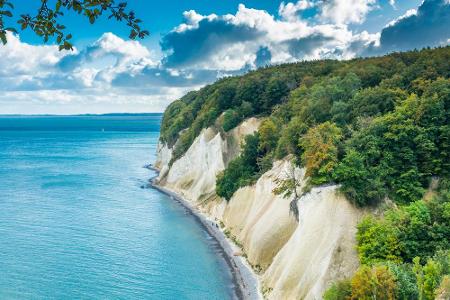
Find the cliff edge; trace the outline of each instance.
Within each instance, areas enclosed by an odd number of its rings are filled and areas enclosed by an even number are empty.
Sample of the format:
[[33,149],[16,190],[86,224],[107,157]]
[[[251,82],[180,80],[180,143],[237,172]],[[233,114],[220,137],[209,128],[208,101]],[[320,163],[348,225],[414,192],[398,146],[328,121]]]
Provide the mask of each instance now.
[[[254,185],[240,188],[228,202],[215,194],[216,175],[225,168],[228,162],[239,154],[240,144],[245,136],[256,131],[260,123],[258,119],[252,118],[243,122],[228,133],[219,132],[211,127],[203,130],[184,155],[170,165],[173,151],[161,143],[158,147],[158,156],[155,166],[161,171],[157,181],[159,185],[181,196],[207,216],[223,226],[222,230],[233,242],[241,248],[242,253],[258,275],[264,297],[270,299],[321,299],[324,291],[334,281],[349,277],[355,272],[359,264],[355,246],[355,238],[356,226],[362,215],[362,211],[356,208],[337,192],[336,186],[327,186],[314,188],[298,200],[299,221],[290,213],[289,204],[291,200],[272,193],[278,179],[283,179],[292,167],[292,163],[288,159],[276,161],[271,169],[262,175]],[[300,190],[304,184],[305,170],[296,168],[295,172],[300,179]]]

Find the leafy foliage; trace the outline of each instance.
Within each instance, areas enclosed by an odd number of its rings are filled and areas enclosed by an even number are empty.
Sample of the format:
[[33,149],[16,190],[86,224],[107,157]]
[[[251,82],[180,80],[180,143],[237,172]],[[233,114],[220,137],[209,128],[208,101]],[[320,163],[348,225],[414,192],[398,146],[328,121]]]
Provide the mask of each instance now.
[[367,127],[363,128],[352,136],[347,142],[346,156],[343,158],[334,175],[337,181],[342,184],[342,189],[356,204],[363,205],[377,202],[387,196],[399,203],[406,203],[421,199],[429,183],[432,176],[447,177],[447,136],[448,125],[450,90],[450,80],[439,78],[426,87],[421,97],[412,95],[395,107],[395,110],[372,120]]
[[216,190],[216,194],[228,200],[230,200],[235,191],[240,187],[250,184],[256,179],[255,175],[259,170],[257,163],[258,156],[260,155],[259,148],[259,135],[257,134],[246,136],[242,153],[235,159],[230,162],[227,168],[217,176]]
[[324,295],[324,299],[348,300],[349,299],[421,299],[425,300],[441,299],[445,299],[449,295],[450,251],[439,251],[431,258],[427,259],[426,263],[422,265],[420,257],[415,258],[413,264],[398,264],[390,262],[378,263],[372,266],[362,265],[353,276],[350,280],[345,280],[339,281],[331,285]]
[[396,291],[397,287],[395,282],[395,278],[387,266],[379,265],[373,267],[363,266],[356,272],[351,281],[352,294],[351,298],[362,300],[381,299],[391,300],[395,299]]
[[330,288],[324,293],[323,298],[325,300],[344,300],[351,299],[352,290],[351,281],[349,280],[343,280],[332,284]]
[[[17,22],[21,30],[30,29],[37,35],[41,37],[46,42],[51,38],[55,37],[60,50],[74,50],[70,40],[73,35],[65,33],[66,26],[59,21],[64,15],[64,10],[68,12],[85,16],[92,25],[98,18],[106,13],[109,14],[108,19],[112,18],[120,22],[125,22],[130,29],[129,39],[143,38],[150,33],[146,30],[141,29],[140,24],[142,21],[136,17],[134,12],[126,10],[127,3],[123,2],[117,3],[113,0],[59,0],[51,2],[47,0],[41,0],[40,6],[35,14],[22,14]],[[3,44],[7,43],[6,31],[17,33],[16,27],[6,27],[4,17],[13,18],[14,0],[0,0],[0,39]]]
[[358,226],[357,238],[358,246],[358,252],[362,263],[367,264],[372,264],[382,261],[405,262],[411,262],[415,257],[430,258],[438,249],[450,249],[450,197],[442,195],[427,201],[422,200],[414,202],[404,207],[393,209],[387,212],[385,218],[379,219],[370,216],[365,218]]
[[311,184],[321,184],[330,181],[332,173],[338,161],[338,144],[342,137],[341,129],[334,124],[335,123],[325,122],[309,129],[305,135],[300,140],[300,145],[304,150],[302,156],[302,160],[306,168],[306,175],[311,177]]
[[399,245],[399,233],[397,228],[385,220],[378,220],[371,216],[366,216],[358,225],[357,239],[358,245],[358,251],[361,263],[366,264],[371,264],[382,261],[387,260],[395,262],[402,262],[400,246]]
[[[375,296],[374,292],[379,289],[374,286],[370,287],[371,278],[373,270],[380,268],[388,269],[394,279],[393,298],[391,293],[383,295],[381,299],[416,299],[431,300],[441,296],[449,295],[450,253],[450,193],[448,181],[442,180],[433,198],[414,202],[399,208],[393,208],[386,212],[384,217],[367,216],[358,226],[357,241],[357,248],[362,265],[352,279],[351,299],[370,299]],[[392,289],[392,282],[384,280],[386,289]],[[333,289],[341,283],[339,282],[330,288],[326,294],[333,293]],[[333,299],[350,299],[342,297]],[[376,294],[377,299],[382,295]]]
[[235,110],[231,109],[229,109],[224,113],[222,126],[225,131],[228,131],[232,129],[237,126],[240,122],[241,121],[241,117],[239,115]]
[[226,131],[230,130],[246,118],[253,116],[265,119],[260,134],[260,154],[251,170],[260,170],[269,167],[273,160],[292,155],[297,163],[307,167],[310,184],[317,185],[332,182],[340,184],[342,192],[357,206],[375,205],[387,197],[399,204],[407,204],[421,199],[434,177],[445,178],[450,177],[450,70],[448,63],[450,56],[450,47],[391,54],[383,57],[341,61],[327,60],[297,63],[263,68],[239,77],[228,77],[187,95],[171,104],[164,114],[160,139],[174,149],[173,161],[181,157],[204,127],[212,126],[221,127]]

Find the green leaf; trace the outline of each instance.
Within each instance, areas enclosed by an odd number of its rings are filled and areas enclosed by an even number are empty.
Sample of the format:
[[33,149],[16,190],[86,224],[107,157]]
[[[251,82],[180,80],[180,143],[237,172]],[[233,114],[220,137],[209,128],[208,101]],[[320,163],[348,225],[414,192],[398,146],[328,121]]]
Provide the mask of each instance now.
[[0,15],[4,15],[8,17],[12,17],[12,13],[9,11],[0,11]]
[[134,30],[132,30],[129,36],[130,39],[135,39],[138,33]]
[[2,42],[4,46],[7,42],[7,40],[5,32],[0,32],[0,39]]

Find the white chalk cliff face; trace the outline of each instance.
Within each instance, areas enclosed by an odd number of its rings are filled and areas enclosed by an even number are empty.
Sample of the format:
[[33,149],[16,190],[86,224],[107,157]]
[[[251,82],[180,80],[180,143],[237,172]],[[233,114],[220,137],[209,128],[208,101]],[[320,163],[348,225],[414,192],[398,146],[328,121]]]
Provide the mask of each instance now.
[[[211,218],[223,223],[225,228],[241,247],[249,262],[258,273],[264,295],[267,299],[322,299],[322,294],[331,283],[337,280],[350,277],[358,267],[358,259],[355,248],[355,238],[356,226],[363,213],[336,192],[336,186],[314,188],[298,200],[299,216],[299,223],[289,211],[290,199],[286,199],[272,192],[276,185],[276,179],[285,178],[292,170],[292,164],[287,159],[275,162],[272,169],[262,175],[254,185],[240,188],[228,202],[215,195],[215,185],[216,175],[225,168],[228,162],[239,154],[239,145],[245,136],[257,130],[260,122],[253,117],[223,136],[211,128],[203,130],[186,153],[169,168],[168,164],[171,158],[171,150],[164,146],[158,147],[158,159],[155,166],[160,169],[159,184],[181,195]],[[296,168],[296,177],[301,178],[299,192],[305,183],[304,170]]]

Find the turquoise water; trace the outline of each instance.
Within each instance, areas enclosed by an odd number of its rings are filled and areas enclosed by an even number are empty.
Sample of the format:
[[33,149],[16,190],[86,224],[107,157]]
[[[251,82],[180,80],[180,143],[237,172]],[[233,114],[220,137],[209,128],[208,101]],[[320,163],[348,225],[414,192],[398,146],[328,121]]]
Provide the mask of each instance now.
[[226,299],[232,297],[231,276],[214,243],[189,213],[165,195],[153,189],[143,188],[154,173],[142,166],[154,161],[161,115],[135,116],[33,117],[0,117],[0,299]]

